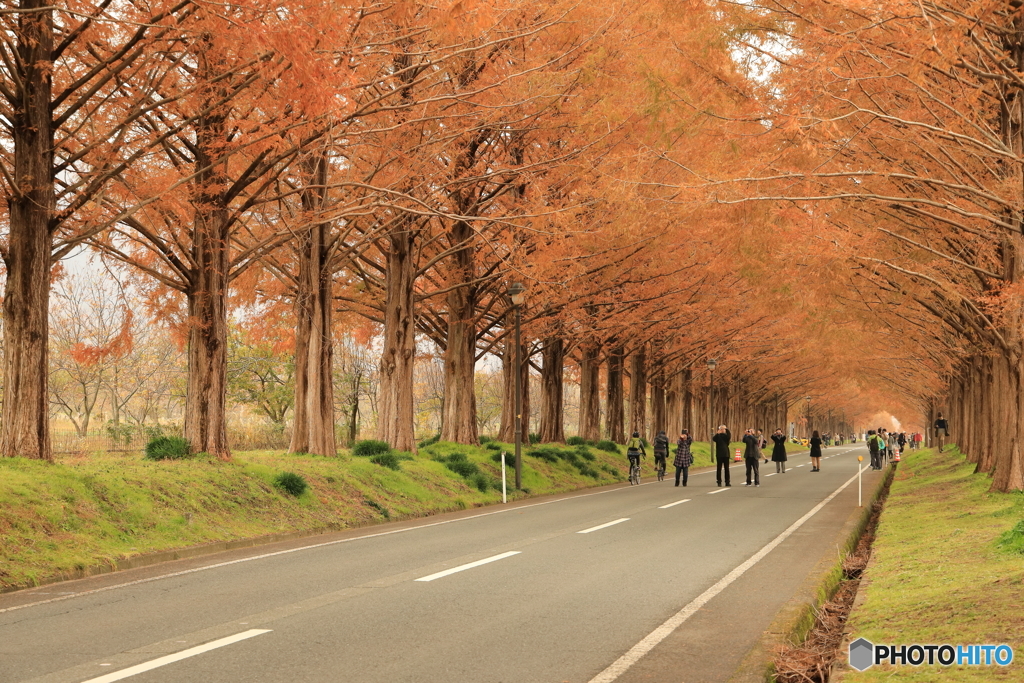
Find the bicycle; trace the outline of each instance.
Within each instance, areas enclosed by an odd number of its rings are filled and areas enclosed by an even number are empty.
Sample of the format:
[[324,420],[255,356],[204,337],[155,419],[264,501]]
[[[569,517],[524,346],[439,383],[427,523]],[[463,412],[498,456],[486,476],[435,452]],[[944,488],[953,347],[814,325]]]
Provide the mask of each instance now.
[[664,481],[665,477],[667,460],[667,456],[663,457],[656,457],[656,470],[658,481]]
[[629,476],[629,480],[631,485],[640,485],[640,466],[639,461],[634,461],[636,462],[631,462]]

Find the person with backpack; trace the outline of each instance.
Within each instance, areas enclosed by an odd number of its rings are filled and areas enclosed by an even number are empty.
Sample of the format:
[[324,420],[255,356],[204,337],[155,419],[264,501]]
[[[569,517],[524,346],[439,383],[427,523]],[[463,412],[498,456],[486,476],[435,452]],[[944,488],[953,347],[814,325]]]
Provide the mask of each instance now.
[[646,452],[643,441],[640,436],[639,432],[634,431],[626,445],[627,455],[631,468],[635,465],[639,467],[641,455],[646,458]]
[[664,473],[666,465],[669,446],[669,440],[664,430],[658,432],[654,440],[653,445],[656,471],[660,474]]
[[869,430],[867,440],[870,457],[870,465],[872,470],[881,470],[881,456],[882,442],[875,430]]
[[785,473],[786,469],[787,455],[785,445],[786,441],[786,437],[781,428],[777,428],[771,437],[774,444],[771,460],[776,463],[776,473]]
[[682,486],[687,486],[688,474],[688,468],[693,464],[693,457],[691,451],[692,438],[688,433],[688,429],[683,429],[677,441],[674,462],[675,470],[675,486],[680,486],[680,475],[682,475]]
[[[746,477],[746,486],[752,486],[759,487],[759,466],[761,458],[761,450],[760,448],[761,438],[755,434],[753,429],[747,429],[742,441],[746,446],[744,457]],[[753,485],[750,477],[753,472]]]
[[716,464],[716,480],[719,487],[723,486],[722,482],[723,469],[724,471],[724,486],[730,487],[730,456],[729,452],[731,441],[731,434],[725,424],[718,426],[717,432],[712,438],[714,452]]

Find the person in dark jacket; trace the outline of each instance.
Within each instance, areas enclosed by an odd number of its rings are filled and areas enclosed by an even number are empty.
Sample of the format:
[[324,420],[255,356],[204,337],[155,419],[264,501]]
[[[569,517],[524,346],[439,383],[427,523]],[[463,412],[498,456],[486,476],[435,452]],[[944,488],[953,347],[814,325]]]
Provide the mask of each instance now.
[[693,461],[691,450],[692,438],[688,433],[688,429],[683,429],[677,441],[674,461],[675,471],[675,486],[680,486],[680,475],[682,475],[682,486],[687,486],[688,474],[688,468],[692,465]]
[[781,429],[776,429],[771,438],[774,443],[771,460],[776,463],[776,473],[785,473],[786,469],[787,455],[785,445],[786,441],[786,437]]
[[822,439],[819,434],[818,430],[813,430],[810,442],[810,455],[812,466],[812,472],[820,472],[820,466]]
[[[755,434],[754,429],[747,429],[743,439],[743,441],[746,447],[744,455],[746,478],[746,486],[754,486],[759,487],[759,467],[761,456],[760,444],[761,438]],[[753,484],[751,475],[753,472]]]
[[653,447],[655,462],[655,470],[662,473],[665,469],[669,447],[669,440],[664,430],[658,432],[653,442]]
[[730,479],[730,469],[729,450],[731,442],[731,433],[725,425],[720,425],[712,439],[716,463],[716,479],[719,487],[723,486],[723,469],[724,471],[724,486],[728,487],[731,486]]
[[937,418],[934,423],[934,432],[939,448],[940,453],[944,451],[945,442],[949,435],[949,430],[947,421],[941,412],[937,414]]

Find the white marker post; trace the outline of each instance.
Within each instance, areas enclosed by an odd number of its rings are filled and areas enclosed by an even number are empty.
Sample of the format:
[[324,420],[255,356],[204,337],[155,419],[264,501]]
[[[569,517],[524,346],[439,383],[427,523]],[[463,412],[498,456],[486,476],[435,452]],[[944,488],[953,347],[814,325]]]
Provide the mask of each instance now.
[[502,496],[503,504],[507,502],[506,475],[506,468],[505,459],[506,453],[503,451],[501,455],[501,464],[502,486]]
[[858,456],[858,507],[862,507],[862,492],[861,477],[863,456]]

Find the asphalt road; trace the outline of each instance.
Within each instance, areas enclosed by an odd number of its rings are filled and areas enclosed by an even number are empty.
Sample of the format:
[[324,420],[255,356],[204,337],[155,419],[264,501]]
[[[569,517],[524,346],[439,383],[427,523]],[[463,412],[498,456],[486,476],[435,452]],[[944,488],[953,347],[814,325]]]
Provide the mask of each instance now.
[[[835,550],[837,532],[857,504],[856,456],[867,452],[861,445],[828,448],[821,473],[811,473],[806,454],[792,456],[788,473],[774,476],[774,464],[762,465],[762,486],[745,488],[742,465],[732,467],[732,487],[720,491],[711,472],[693,473],[686,489],[646,476],[640,487],[615,486],[557,498],[482,509],[119,573],[0,596],[0,682],[62,683],[295,681],[553,683],[725,681],[822,556]],[[864,472],[865,491],[877,482],[878,473]]]

